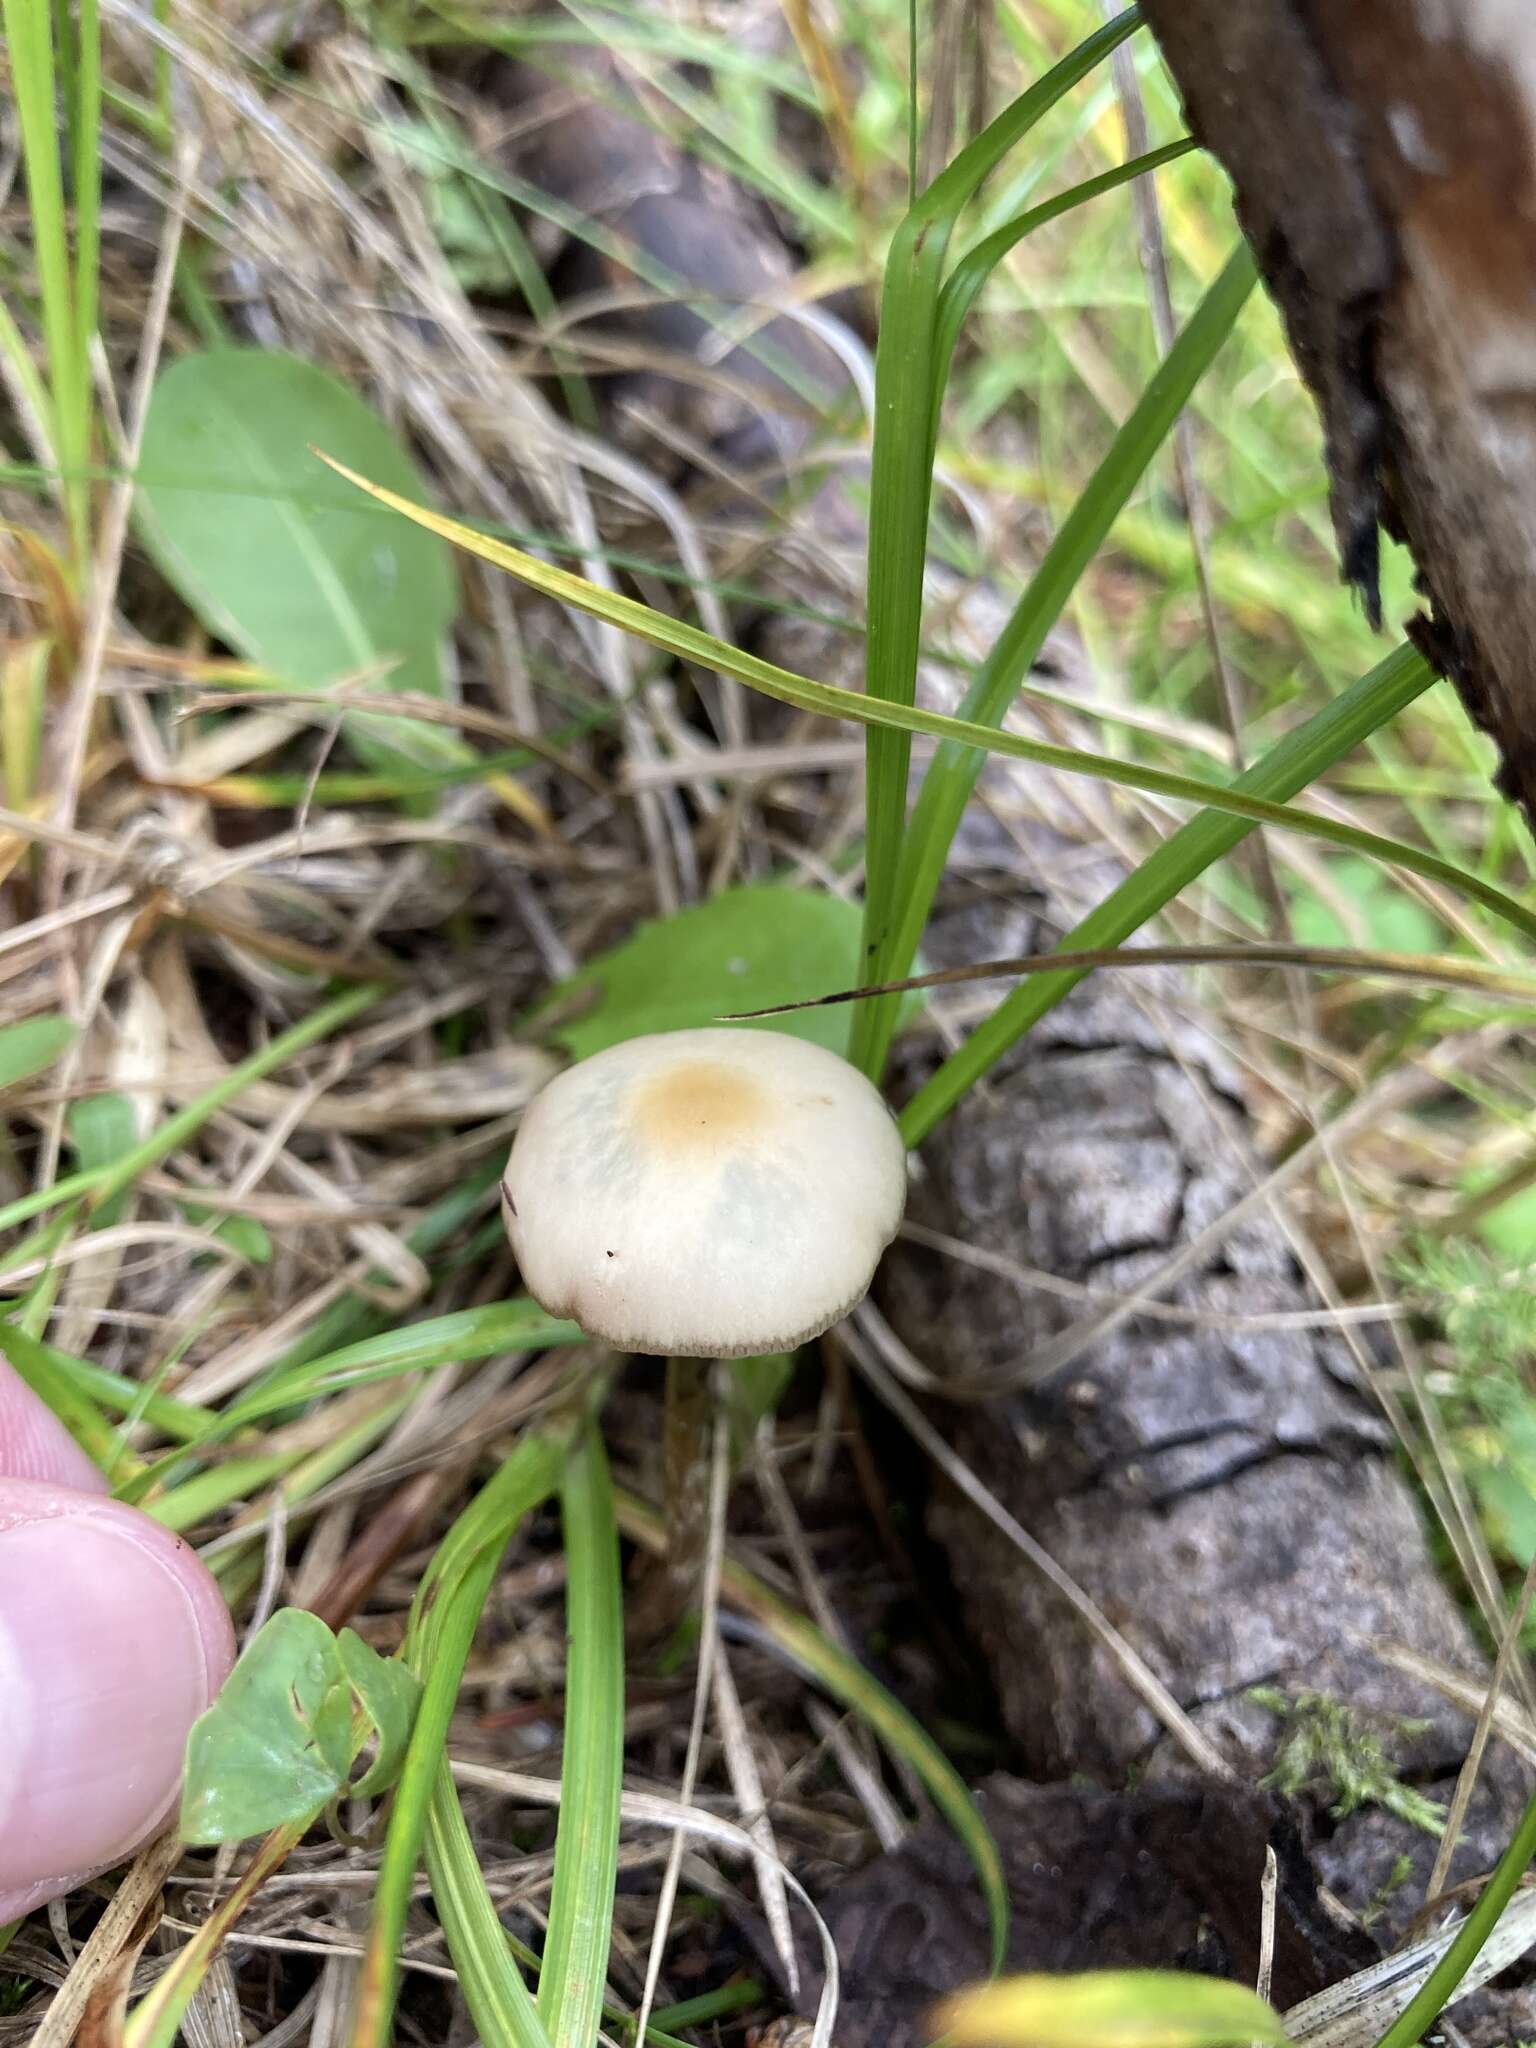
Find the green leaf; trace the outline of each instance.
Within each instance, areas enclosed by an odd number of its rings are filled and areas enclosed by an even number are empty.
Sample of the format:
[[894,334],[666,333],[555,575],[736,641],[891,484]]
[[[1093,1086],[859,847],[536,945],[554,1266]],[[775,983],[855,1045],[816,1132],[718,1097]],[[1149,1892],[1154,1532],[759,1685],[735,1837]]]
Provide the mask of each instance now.
[[[771,884],[756,884],[730,889],[703,904],[641,926],[631,939],[593,960],[553,992],[548,1007],[557,1014],[573,1012],[553,1033],[577,1060],[637,1035],[704,1025],[730,1013],[827,992],[857,970],[861,917],[859,907],[831,894]],[[755,1028],[782,1029],[844,1054],[851,1026],[849,1012],[824,1010],[765,1020]]]
[[1291,910],[1294,936],[1303,945],[1321,947],[1356,945],[1363,931],[1365,943],[1379,949],[1419,953],[1432,952],[1445,943],[1445,926],[1421,904],[1405,893],[1373,863],[1359,856],[1345,855],[1325,862],[1330,882],[1358,913],[1358,927],[1351,930],[1332,903],[1314,891],[1299,892]]
[[7,1359],[16,1372],[61,1421],[87,1455],[105,1474],[136,1470],[137,1461],[125,1456],[123,1441],[101,1414],[90,1394],[71,1382],[58,1363],[62,1356],[40,1342],[17,1322],[0,1320],[0,1355]]
[[1481,1512],[1496,1547],[1521,1567],[1527,1567],[1536,1555],[1536,1499],[1519,1474],[1508,1466],[1480,1463],[1470,1456],[1466,1460]]
[[[988,175],[1070,89],[1090,73],[1138,24],[1134,10],[1098,29],[999,113],[941,172],[914,202],[890,241],[883,280],[877,350],[866,591],[866,685],[871,698],[910,708],[915,698],[938,407],[947,365],[939,358],[939,304],[947,248],[958,221]],[[890,978],[906,969],[890,947],[891,928],[901,906],[899,879],[907,851],[910,738],[906,730],[873,724],[867,735],[867,814],[866,915],[860,977]],[[875,1005],[855,1018],[855,1061],[878,1080],[896,1018],[893,1007]],[[876,1024],[883,1033],[874,1057]]]
[[[1285,799],[1305,788],[1353,746],[1386,723],[1429,688],[1435,677],[1416,649],[1405,643],[1271,748],[1239,777],[1235,789]],[[1201,873],[1240,843],[1250,828],[1235,815],[1212,806],[1188,819],[1061,939],[1062,950],[1121,945]],[[1035,976],[1011,993],[909,1100],[901,1114],[903,1135],[910,1147],[919,1145],[939,1121],[1015,1042],[1083,977],[1084,969]]]
[[68,1106],[66,1126],[78,1165],[83,1171],[103,1166],[129,1150],[138,1140],[138,1128],[133,1102],[125,1095],[116,1092],[79,1098]]
[[424,182],[429,223],[456,279],[467,292],[506,293],[521,281],[508,249],[509,229],[499,217],[507,211],[505,200],[489,190],[476,188],[445,152],[444,136],[433,122],[415,117],[402,117],[386,124],[390,141]]
[[525,1296],[390,1329],[279,1373],[221,1411],[214,1428],[222,1438],[251,1421],[303,1401],[397,1375],[480,1359],[502,1351],[543,1349],[585,1340],[576,1324],[549,1316],[535,1301]]
[[1531,1247],[1536,1244],[1536,1187],[1526,1187],[1478,1219],[1476,1227],[1478,1237],[1496,1254],[1522,1264],[1531,1257]]
[[399,1659],[382,1657],[350,1628],[344,1628],[336,1640],[340,1661],[355,1694],[360,1710],[375,1732],[378,1745],[374,1762],[348,1789],[353,1797],[371,1797],[388,1789],[397,1780],[407,1749],[421,1693],[420,1681]]
[[[104,1168],[131,1151],[140,1137],[134,1103],[125,1095],[116,1092],[82,1097],[70,1104],[66,1114],[66,1127],[80,1171]],[[118,1220],[126,1203],[126,1192],[111,1203],[102,1205],[94,1218],[97,1227],[104,1227]]]
[[1156,1970],[1092,1971],[1074,1975],[1023,1975],[974,1988],[945,2003],[941,2016],[942,2027],[955,2048],[1245,2048],[1254,2043],[1284,2043],[1287,2038],[1275,2009],[1243,1985],[1196,1974]]
[[27,1019],[0,1028],[0,1089],[14,1086],[47,1069],[73,1042],[77,1034],[75,1026],[64,1016],[46,1015]]
[[240,1840],[319,1813],[344,1787],[351,1758],[352,1688],[334,1637],[324,1622],[305,1610],[283,1609],[274,1614],[242,1654],[218,1699],[194,1724],[188,1738],[180,1827],[183,1839],[195,1845]]
[[[313,457],[311,446],[348,447],[359,467],[388,475],[402,494],[424,496],[422,478],[388,429],[357,394],[327,371],[283,352],[223,347],[182,357],[158,378],[145,424],[136,508],[140,536],[162,572],[206,627],[244,656],[296,687],[320,688],[363,673],[370,694],[392,689],[444,695],[443,638],[457,610],[457,590],[449,552],[433,535],[406,535],[397,523],[371,513]],[[440,766],[466,752],[456,735],[441,727],[354,713],[343,722],[350,745],[371,766]]]
[[[1200,379],[1219,351],[1258,278],[1256,264],[1246,245],[1240,245],[1187,321],[1057,532],[964,694],[959,717],[985,727],[1000,728],[1031,666],[1081,578],[1163,444]],[[979,751],[951,739],[934,751],[899,842],[888,918],[869,932],[872,975],[878,979],[901,978],[915,956],[956,832],[983,765]],[[863,1009],[854,1041],[858,1064],[877,1079],[882,1071],[895,1021],[893,998],[879,998]]]
[[215,1228],[214,1235],[231,1246],[253,1265],[267,1265],[272,1258],[273,1248],[270,1236],[258,1219],[241,1215],[229,1215]]
[[[337,1638],[317,1615],[287,1607],[274,1614],[244,1651],[218,1699],[193,1726],[188,1738],[180,1827],[184,1841],[201,1844],[244,1839],[285,1824],[309,1822],[343,1792],[366,1797],[384,1791],[399,1777],[420,1698],[420,1683],[402,1663],[379,1656],[350,1629]],[[372,1728],[378,1743],[375,1759],[354,1784],[348,1779],[365,1728]]]
[[213,1236],[228,1244],[250,1263],[260,1265],[269,1264],[273,1249],[270,1235],[258,1219],[241,1214],[221,1215],[201,1205],[189,1202],[180,1204],[183,1213],[189,1222],[207,1227]]

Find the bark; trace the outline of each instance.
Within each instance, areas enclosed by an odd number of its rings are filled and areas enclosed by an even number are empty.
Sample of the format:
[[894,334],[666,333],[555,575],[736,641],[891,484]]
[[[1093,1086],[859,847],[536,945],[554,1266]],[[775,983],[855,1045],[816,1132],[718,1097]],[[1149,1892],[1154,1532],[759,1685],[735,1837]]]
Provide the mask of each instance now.
[[1145,11],[1184,98],[1192,129],[1233,178],[1238,211],[1324,420],[1342,567],[1375,612],[1378,522],[1411,547],[1431,612],[1412,629],[1429,656],[1453,677],[1473,717],[1493,735],[1503,760],[1497,782],[1536,822],[1536,580],[1529,571],[1536,547],[1536,10],[1521,0],[1146,0]]

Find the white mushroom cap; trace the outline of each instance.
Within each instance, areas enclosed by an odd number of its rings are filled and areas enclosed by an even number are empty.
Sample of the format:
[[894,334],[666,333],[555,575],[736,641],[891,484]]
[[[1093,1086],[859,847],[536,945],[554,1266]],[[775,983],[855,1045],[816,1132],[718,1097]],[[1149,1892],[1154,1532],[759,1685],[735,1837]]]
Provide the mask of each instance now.
[[526,1287],[545,1309],[624,1350],[680,1355],[743,1356],[789,1349],[828,1328],[862,1298],[900,1219],[905,1198],[906,1154],[896,1124],[878,1091],[853,1066],[824,1048],[780,1032],[708,1028],[638,1037],[607,1049],[568,1069],[537,1096],[518,1129],[503,1184],[504,1215]]

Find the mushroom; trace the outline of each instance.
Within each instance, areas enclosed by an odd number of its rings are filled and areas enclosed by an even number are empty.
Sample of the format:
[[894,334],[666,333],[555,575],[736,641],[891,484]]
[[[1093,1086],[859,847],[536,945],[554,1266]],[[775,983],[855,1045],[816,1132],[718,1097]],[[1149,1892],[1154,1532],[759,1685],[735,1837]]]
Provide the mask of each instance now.
[[526,1286],[543,1307],[622,1350],[667,1354],[664,1445],[667,1539],[663,1568],[634,1626],[641,1636],[659,1635],[681,1619],[698,1595],[707,1535],[708,1370],[697,1361],[789,1351],[827,1329],[861,1300],[902,1216],[906,1179],[905,1145],[881,1095],[859,1071],[825,1048],[783,1033],[754,1029],[704,1028],[632,1038],[576,1064],[547,1086],[523,1115],[502,1185],[505,1222]]
[[571,1067],[538,1095],[521,1122],[503,1181],[504,1219],[526,1286],[542,1306],[620,1349],[680,1356],[733,1357],[789,1350],[826,1330],[861,1299],[900,1220],[905,1196],[905,1152],[896,1124],[876,1088],[844,1059],[808,1041],[772,1031],[706,1028],[631,1038]]

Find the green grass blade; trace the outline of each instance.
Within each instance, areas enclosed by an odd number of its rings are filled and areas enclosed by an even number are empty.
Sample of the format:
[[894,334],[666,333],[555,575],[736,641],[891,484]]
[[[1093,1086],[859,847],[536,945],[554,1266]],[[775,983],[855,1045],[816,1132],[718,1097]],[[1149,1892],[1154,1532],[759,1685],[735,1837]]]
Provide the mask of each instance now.
[[1451,1944],[1422,1987],[1394,2023],[1382,2035],[1376,2048],[1415,2048],[1448,2002],[1480,1951],[1536,1855],[1536,1799],[1531,1800],[1507,1848]]
[[406,1662],[423,1682],[423,1691],[395,1798],[377,1880],[367,1942],[360,1970],[352,2042],[354,2048],[385,2048],[390,2039],[406,1917],[464,1667],[504,1547],[520,1521],[554,1489],[562,1450],[553,1434],[528,1434],[449,1531],[422,1580],[413,1607],[404,1650]]
[[537,591],[585,611],[683,659],[741,681],[769,697],[807,711],[864,724],[891,724],[975,751],[1017,759],[1191,803],[1253,823],[1274,825],[1400,866],[1469,896],[1528,937],[1536,937],[1536,912],[1479,876],[1416,846],[1248,792],[1243,780],[1228,786],[1084,750],[1051,744],[966,718],[949,717],[915,706],[873,700],[862,693],[821,684],[737,649],[702,630],[414,504],[332,463],[361,488],[415,522],[430,525],[472,554],[498,565]]
[[[541,1959],[504,1928],[482,1873],[450,1772],[442,1771],[427,1824],[426,1857],[434,1898],[465,1997],[484,2048],[550,2048],[549,2039],[519,1965],[537,1977]],[[688,2048],[676,2037],[676,2028],[703,2025],[762,2002],[763,1985],[750,1979],[727,1984],[654,2014],[644,2037],[655,2048]],[[610,2006],[603,2009],[609,2029],[634,2038],[636,2016]]]
[[[1234,253],[1156,372],[1059,531],[966,693],[959,715],[975,724],[998,726],[1087,565],[1099,549],[1233,325],[1258,277],[1252,256],[1245,244]],[[929,764],[901,849],[893,926],[875,962],[874,979],[893,980],[909,973],[955,833],[982,764],[974,749],[943,745]],[[854,1037],[862,1066],[874,1077],[882,1071],[900,1009],[894,997],[872,1002],[864,1029]]]
[[485,1882],[446,1761],[440,1765],[425,1836],[426,1859],[435,1902],[466,2003],[483,2048],[551,2048],[550,2037],[540,2017],[537,2004],[513,1956],[510,1941]]
[[624,1736],[624,1654],[619,1555],[613,1491],[600,1434],[589,1421],[567,1457],[562,1476],[561,1503],[567,1570],[567,1681],[561,1793],[547,1939],[538,1993],[539,2012],[555,2048],[595,2048],[602,2011],[616,1885]]
[[220,1438],[261,1417],[316,1398],[403,1373],[433,1369],[517,1350],[541,1349],[585,1340],[575,1324],[550,1316],[528,1297],[518,1297],[391,1329],[308,1362],[266,1382],[261,1389],[220,1413],[216,1431]]
[[[49,448],[56,451],[58,442],[57,425],[50,393],[45,380],[39,373],[32,351],[15,317],[5,303],[0,300],[0,352],[4,352],[23,403],[29,407],[41,427]],[[33,478],[42,482],[59,480],[50,470],[33,471]],[[14,807],[17,798],[12,794],[10,800]]]
[[163,1526],[179,1533],[192,1529],[211,1516],[236,1503],[242,1503],[298,1466],[310,1454],[305,1448],[291,1448],[282,1452],[225,1459],[173,1488],[146,1506],[146,1512]]
[[[937,351],[937,312],[947,248],[958,218],[986,177],[1059,99],[1093,69],[1139,24],[1133,9],[1088,38],[1005,110],[947,166],[911,208],[894,236],[885,268],[875,366],[875,409],[868,551],[866,688],[872,699],[909,706],[914,700],[919,651],[937,405],[944,378]],[[871,725],[867,735],[866,882],[863,966],[870,971],[884,961],[897,895],[911,750],[910,735],[902,728]],[[863,1014],[855,1022],[853,1059],[869,1068],[868,1034],[879,1020]]]
[[75,397],[83,407],[80,452],[86,463],[90,457],[91,386],[89,353],[98,318],[100,244],[102,60],[99,0],[79,0],[76,25],[72,143],[72,192],[75,214],[75,250],[73,280],[73,315],[81,388]]
[[[1435,679],[1418,651],[1405,644],[1270,751],[1239,778],[1237,788],[1281,799],[1310,784],[1339,758],[1415,700]],[[1207,810],[1190,819],[1062,940],[1063,949],[1079,950],[1120,945],[1212,863],[1235,847],[1252,828],[1234,815]],[[1039,975],[1012,992],[930,1079],[906,1107],[900,1120],[907,1144],[917,1146],[983,1073],[1091,969]]]
[[63,492],[76,570],[83,573],[90,547],[88,486],[83,482],[89,447],[90,395],[89,367],[77,314],[56,122],[57,75],[51,15],[47,0],[4,0],[0,12],[9,49],[13,92],[20,124],[33,252],[38,270],[44,343],[47,360],[54,453],[63,477]]
[[863,694],[821,684],[731,647],[697,628],[581,578],[405,500],[343,469],[359,486],[414,521],[432,526],[473,554],[501,566],[538,591],[574,605],[669,652],[742,681],[766,695],[804,710],[867,724],[890,723],[970,749],[1033,762],[1068,773],[1078,773],[1297,832],[1393,863],[1465,893],[1529,936],[1536,936],[1536,913],[1473,873],[1411,845],[1247,792],[1242,781],[1228,787],[1082,750],[1053,745],[968,719],[948,717],[913,706],[874,702]]
[[[282,1067],[292,1056],[326,1037],[379,1000],[386,990],[373,984],[352,988],[328,1001],[229,1070],[220,1080],[117,1159],[69,1175],[0,1208],[0,1232],[35,1216],[80,1198],[97,1208],[134,1183],[140,1173],[157,1164],[192,1137],[216,1113],[236,1098],[253,1082]],[[24,1256],[24,1246],[9,1254],[16,1261]]]
[[[332,1304],[294,1345],[290,1346],[251,1390],[264,1389],[303,1364],[378,1332],[389,1324],[387,1315],[361,1294],[351,1294]],[[435,1201],[405,1235],[404,1242],[418,1257],[431,1258],[476,1214],[484,1198],[499,1180],[503,1161],[501,1152],[467,1170],[462,1180]],[[370,1277],[382,1281],[382,1273]]]
[[979,242],[960,259],[941,290],[937,324],[937,364],[940,392],[945,382],[963,324],[992,271],[1014,247],[1041,226],[1086,203],[1182,157],[1198,147],[1192,137],[1186,136],[1128,161],[1068,189],[1012,218]]
[[[191,1444],[208,1435],[215,1421],[208,1412],[125,1375],[72,1356],[40,1342],[36,1347],[59,1377],[110,1413],[146,1422],[161,1435],[178,1444]],[[0,1325],[0,1343],[5,1331]]]
[[56,1363],[56,1354],[14,1322],[0,1320],[0,1351],[20,1377],[48,1406],[102,1472],[113,1478],[130,1476],[140,1468],[141,1461],[129,1451],[119,1433],[108,1423],[90,1395],[69,1379]]

